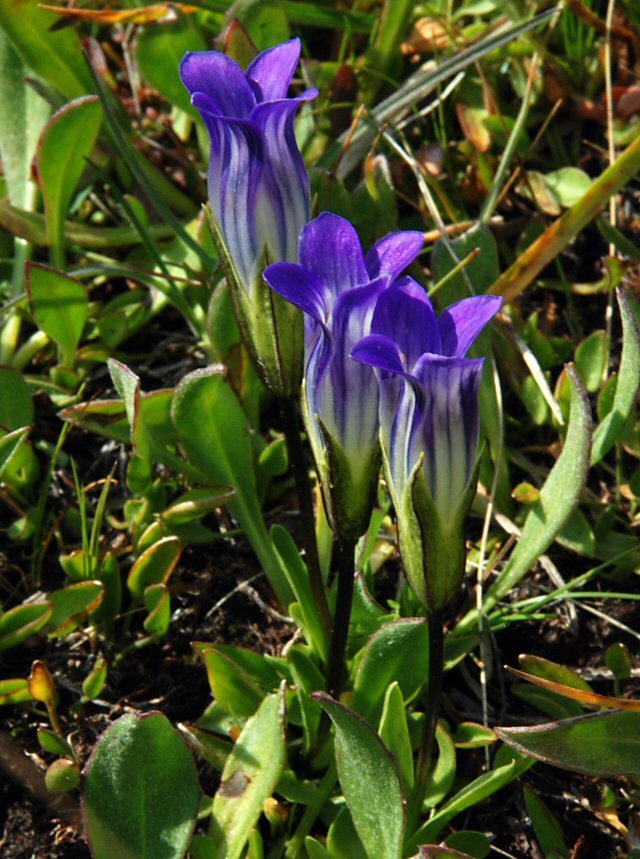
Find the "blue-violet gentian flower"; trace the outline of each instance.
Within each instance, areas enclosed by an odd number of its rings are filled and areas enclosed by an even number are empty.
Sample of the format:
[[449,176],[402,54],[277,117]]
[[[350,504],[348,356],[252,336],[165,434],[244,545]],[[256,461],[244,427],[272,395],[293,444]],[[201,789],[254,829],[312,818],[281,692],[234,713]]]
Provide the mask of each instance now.
[[349,358],[350,351],[360,339],[368,335],[376,302],[393,281],[419,254],[423,245],[423,233],[412,231],[392,234],[379,240],[365,257],[356,232],[350,222],[326,211],[309,223],[302,231],[300,238],[300,264],[276,263],[265,269],[264,278],[274,291],[305,312],[305,366],[303,396],[303,410],[329,522],[340,539],[355,539],[366,531],[375,497],[380,462],[379,457],[378,390],[373,369]]
[[180,65],[180,76],[208,130],[211,146],[208,179],[209,197],[214,231],[244,342],[263,380],[279,394],[293,394],[299,387],[302,369],[302,318],[290,305],[272,306],[273,297],[262,281],[261,273],[267,262],[298,260],[298,237],[309,216],[309,184],[306,169],[294,135],[294,116],[299,105],[317,96],[317,90],[310,88],[294,99],[286,96],[300,56],[300,40],[295,39],[260,53],[244,72],[234,60],[217,51],[187,52]]
[[464,357],[478,335],[500,308],[503,300],[497,296],[472,296],[448,307],[437,317],[424,289],[408,276],[395,282],[379,296],[372,318],[371,334],[357,343],[350,354],[361,363],[375,368],[380,390],[380,419],[382,447],[388,486],[396,511],[403,564],[411,587],[430,612],[441,610],[457,592],[464,572],[464,521],[475,492],[479,420],[478,393],[484,359]]

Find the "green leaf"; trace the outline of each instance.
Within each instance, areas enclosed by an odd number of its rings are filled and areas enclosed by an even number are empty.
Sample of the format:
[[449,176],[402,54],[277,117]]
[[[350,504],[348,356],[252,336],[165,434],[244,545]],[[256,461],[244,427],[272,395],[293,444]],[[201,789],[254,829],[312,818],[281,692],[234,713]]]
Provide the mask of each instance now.
[[379,721],[387,688],[393,682],[397,680],[405,702],[411,701],[426,681],[428,670],[428,625],[425,619],[401,619],[385,625],[370,638],[366,646],[356,674],[351,705],[358,713],[374,723]]
[[37,263],[27,263],[25,270],[26,287],[28,292],[31,310],[38,327],[48,335],[60,348],[64,366],[71,370],[75,364],[76,350],[89,314],[89,299],[84,286],[78,281],[52,268]]
[[424,803],[428,808],[436,807],[449,793],[453,785],[456,773],[457,762],[456,749],[448,730],[444,727],[443,723],[438,723],[435,736],[438,747],[438,757],[425,794]]
[[[571,410],[568,428],[562,451],[540,492],[540,500],[531,509],[526,519],[517,545],[505,567],[484,597],[484,608],[487,612],[520,581],[548,548],[569,518],[582,492],[588,471],[590,449],[591,421],[589,406],[583,386],[574,370],[570,366],[567,370],[571,385]],[[473,610],[456,626],[456,633],[470,630],[477,622],[477,613]]]
[[200,792],[194,761],[184,741],[161,713],[151,712],[140,716],[127,713],[111,725],[94,748],[85,772],[83,811],[87,836],[95,859],[180,859],[184,856],[193,831],[200,798]]
[[101,581],[86,581],[70,585],[49,594],[46,599],[54,605],[53,612],[47,622],[47,634],[52,638],[57,638],[65,635],[72,631],[83,619],[95,611],[102,601],[104,594],[104,587]]
[[151,545],[135,562],[128,575],[127,584],[132,597],[137,600],[142,600],[146,587],[157,584],[165,584],[173,572],[181,556],[182,548],[177,538],[173,537],[166,537]]
[[229,502],[234,496],[234,490],[230,487],[224,486],[189,490],[173,502],[161,515],[162,520],[172,525],[186,524],[200,518]]
[[609,352],[609,344],[607,335],[605,331],[594,331],[577,346],[575,353],[575,364],[588,392],[593,394],[599,390],[603,380],[603,375],[607,364]]
[[169,628],[171,612],[169,590],[165,584],[160,583],[149,585],[144,592],[144,601],[146,609],[149,613],[143,624],[145,631],[150,635],[158,637],[165,635]]
[[590,775],[640,777],[640,713],[616,710],[608,710],[573,718],[524,728],[496,728],[497,735],[507,744],[522,753],[562,768]]
[[225,764],[220,786],[215,796],[209,834],[214,843],[215,856],[236,859],[240,856],[250,832],[260,815],[264,801],[273,793],[284,768],[286,757],[283,692],[277,695],[270,695],[266,697],[255,714],[246,724]]
[[12,705],[34,700],[29,690],[28,679],[17,678],[11,679],[0,680],[0,706],[7,705]]
[[451,848],[476,859],[483,859],[491,853],[491,843],[484,833],[468,830],[461,830],[447,837],[445,840],[446,845]]
[[7,434],[0,439],[0,477],[4,469],[10,462],[21,446],[24,441],[28,436],[30,431],[30,427],[23,427]]
[[409,838],[407,845],[411,850],[416,849],[418,844],[427,843],[436,838],[449,821],[464,810],[481,802],[513,780],[518,775],[517,764],[513,761],[480,776],[466,785],[432,816],[428,822],[419,829],[417,833]]
[[11,431],[26,427],[32,424],[34,420],[34,408],[30,389],[22,374],[18,371],[10,367],[0,367],[0,425]]
[[53,612],[53,605],[47,601],[18,606],[8,611],[0,616],[0,653],[16,646],[43,627]]
[[605,650],[605,661],[608,667],[618,681],[627,679],[631,677],[632,663],[631,656],[629,650],[626,645],[620,642],[614,642]]
[[199,31],[191,22],[191,16],[178,16],[177,20],[166,23],[153,23],[139,30],[136,42],[136,59],[143,77],[169,102],[192,115],[197,115],[197,110],[191,106],[189,94],[181,82],[177,72],[181,59],[187,51],[204,51],[207,47]]
[[224,710],[235,718],[246,719],[254,714],[259,707],[263,698],[262,690],[252,677],[229,657],[213,646],[202,651],[202,655],[205,662],[209,683],[215,699]]
[[29,72],[16,52],[6,33],[0,28],[0,114],[6,117],[11,116],[11,122],[0,123],[0,156],[9,199],[12,204],[26,210],[32,209],[38,187],[31,181],[30,168],[38,138],[49,113],[49,104],[24,81]]
[[265,528],[258,500],[249,430],[244,413],[234,393],[225,383],[221,364],[189,374],[183,379],[175,393],[172,405],[172,419],[189,460],[202,472],[204,479],[215,485],[223,484],[233,486],[236,494],[229,508],[240,524],[264,568],[270,583],[282,604],[286,606],[291,600],[292,594]]
[[409,794],[413,786],[414,775],[413,770],[413,755],[407,722],[404,700],[398,682],[394,681],[388,688],[385,696],[379,728],[379,734],[382,741],[395,759],[401,777],[404,793]]
[[94,666],[82,683],[82,690],[83,696],[89,700],[93,700],[99,696],[106,682],[107,672],[107,663],[103,656],[99,656],[96,661]]
[[540,847],[545,857],[555,856],[559,859],[568,859],[569,854],[564,839],[561,825],[537,793],[530,786],[525,784],[523,789],[525,806],[530,819]]
[[311,589],[308,571],[295,543],[289,532],[281,526],[275,524],[271,529],[270,534],[273,545],[281,564],[283,572],[299,606],[302,613],[303,629],[304,634],[315,653],[319,655],[322,660],[326,661],[328,648],[316,608]]
[[456,747],[461,748],[473,748],[484,747],[492,744],[496,742],[497,738],[493,730],[483,725],[471,722],[463,722],[458,725],[452,739]]
[[[486,292],[500,274],[500,267],[496,240],[487,225],[479,224],[466,231],[463,235],[445,243],[442,239],[435,244],[431,257],[431,266],[434,283],[438,284],[457,267],[458,261],[464,259],[477,248],[480,252],[463,269],[451,278],[443,289],[440,304],[444,306],[473,294],[480,294]],[[457,259],[452,256],[450,248],[455,252]]]
[[592,186],[592,180],[584,171],[576,167],[567,166],[546,174],[544,178],[547,184],[563,207],[570,207],[580,200],[584,195]]
[[404,798],[397,768],[392,757],[373,728],[358,714],[323,693],[317,693],[312,696],[330,716],[335,726],[335,754],[339,780],[358,835],[370,859],[401,859],[405,818]]
[[24,63],[67,98],[72,99],[87,93],[90,88],[90,81],[83,58],[82,48],[78,32],[73,28],[65,28],[52,33],[49,29],[55,20],[55,16],[39,7],[39,0],[0,0],[0,26],[4,29]]
[[521,654],[518,659],[521,669],[526,672],[538,677],[588,692],[593,692],[592,687],[577,672],[570,668],[553,662],[542,657],[528,654]]
[[90,155],[98,136],[102,120],[102,111],[97,96],[84,96],[68,103],[51,117],[44,129],[38,144],[36,163],[40,184],[44,198],[48,240],[52,246],[53,260],[60,268],[63,264],[64,230],[64,219],[79,181],[87,166],[86,159]]
[[289,39],[290,33],[288,19],[280,0],[239,0],[233,6],[232,16],[240,22],[257,48],[261,51],[272,47]]
[[623,345],[619,371],[612,408],[594,431],[591,459],[592,466],[599,462],[620,438],[634,406],[640,385],[640,332],[636,315],[636,306],[623,290],[618,289],[617,295],[622,321]]
[[316,664],[306,654],[300,646],[294,646],[289,650],[288,657],[291,667],[293,678],[298,688],[298,695],[304,732],[304,741],[305,753],[308,754],[312,746],[319,725],[321,713],[317,704],[309,697],[311,693],[323,688],[325,681],[323,676]]

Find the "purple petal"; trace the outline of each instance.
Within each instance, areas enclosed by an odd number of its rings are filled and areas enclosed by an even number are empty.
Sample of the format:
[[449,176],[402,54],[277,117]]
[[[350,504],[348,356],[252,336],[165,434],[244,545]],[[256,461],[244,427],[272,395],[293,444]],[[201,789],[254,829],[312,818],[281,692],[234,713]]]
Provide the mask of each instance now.
[[241,118],[248,116],[256,101],[253,91],[242,70],[234,60],[216,51],[187,52],[180,63],[180,76],[183,83],[192,96],[200,91],[212,99],[225,116]]
[[446,308],[437,319],[442,343],[442,354],[453,357],[463,357],[482,330],[499,310],[504,300],[500,296],[482,295],[464,299]]
[[387,275],[392,280],[399,276],[404,269],[418,256],[424,245],[424,238],[422,233],[417,231],[407,231],[390,234],[378,241],[370,250],[365,257],[366,267],[372,279],[382,275]]
[[430,301],[422,287],[411,278],[407,277],[394,282],[381,294],[376,306],[371,327],[372,333],[384,335],[394,341],[404,356],[405,369],[411,373],[413,366],[422,354],[426,352],[437,354],[441,351],[440,336],[437,321]]
[[327,318],[326,297],[326,288],[319,278],[299,265],[285,262],[277,262],[267,267],[263,273],[264,280],[275,292],[310,316],[318,323],[324,324]]
[[402,363],[402,357],[397,345],[391,338],[377,334],[373,334],[359,340],[351,351],[350,357],[355,360],[381,370],[398,375],[405,375],[405,370]]
[[300,57],[301,48],[300,39],[296,38],[277,46],[269,49],[256,56],[246,71],[246,77],[257,85],[259,94],[258,102],[270,101],[285,98]]
[[423,355],[416,366],[415,372],[423,392],[424,406],[416,413],[411,438],[410,461],[416,462],[420,453],[424,452],[423,475],[444,522],[459,514],[461,504],[473,470],[477,450],[479,421],[478,392],[484,359],[471,360],[454,357]]
[[299,98],[265,103],[255,107],[249,119],[263,135],[265,150],[265,181],[259,201],[262,228],[271,259],[297,262],[299,237],[303,226],[307,223],[309,214],[309,188],[308,175],[294,134],[294,118],[296,110],[302,101],[315,97],[315,91],[310,91]]
[[251,289],[257,275],[257,267],[261,260],[261,243],[257,218],[257,200],[262,180],[264,157],[262,136],[248,121],[218,117],[203,111],[202,115],[211,138],[211,153],[208,176],[210,205],[214,219],[217,223],[241,281],[247,289]]
[[325,211],[309,223],[303,230],[300,236],[300,263],[322,279],[336,298],[343,292],[357,285],[365,283],[369,280],[359,239],[353,226],[345,219]]

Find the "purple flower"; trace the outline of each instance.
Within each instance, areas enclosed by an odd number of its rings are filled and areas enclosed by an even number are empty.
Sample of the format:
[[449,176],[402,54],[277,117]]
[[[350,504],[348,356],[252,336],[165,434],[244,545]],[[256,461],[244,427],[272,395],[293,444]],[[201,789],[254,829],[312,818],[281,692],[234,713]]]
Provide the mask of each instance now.
[[450,582],[445,583],[435,599],[433,581],[428,584],[426,597],[424,563],[416,563],[415,535],[425,542],[435,530],[444,541],[460,532],[475,486],[474,476],[479,430],[478,391],[484,360],[464,357],[474,341],[501,306],[502,298],[495,296],[478,296],[465,299],[445,309],[437,319],[426,292],[411,278],[406,277],[396,282],[380,295],[373,314],[370,335],[358,342],[350,354],[357,360],[376,369],[380,392],[381,439],[389,488],[397,511],[401,545],[411,557],[405,565],[412,588],[432,607],[436,602],[441,607],[450,596]]
[[355,230],[347,220],[330,213],[323,213],[305,227],[300,236],[300,264],[276,263],[265,269],[264,278],[272,290],[305,312],[305,367],[304,402],[306,422],[330,521],[336,533],[357,537],[366,529],[375,494],[378,466],[378,391],[373,370],[349,357],[351,350],[360,339],[368,335],[376,302],[396,277],[419,253],[423,245],[422,232],[393,233],[379,241],[365,257]]
[[260,377],[277,396],[294,396],[299,390],[302,371],[303,334],[301,313],[273,296],[262,280],[261,271],[269,261],[298,261],[298,237],[309,216],[309,181],[294,133],[294,116],[299,105],[318,95],[312,88],[296,98],[285,97],[300,57],[300,42],[297,38],[258,54],[245,73],[232,59],[216,51],[187,53],[181,62],[180,75],[209,132],[211,147],[208,181],[213,230],[243,341]]
[[180,63],[181,80],[190,93],[192,103],[200,112],[211,138],[211,153],[208,177],[210,202],[213,214],[243,286],[250,291],[264,265],[265,248],[270,260],[297,261],[299,233],[309,217],[309,185],[306,170],[294,136],[293,120],[298,105],[317,96],[317,90],[311,88],[296,98],[286,98],[300,55],[300,39],[294,39],[258,54],[245,73],[234,60],[216,51],[188,52]]

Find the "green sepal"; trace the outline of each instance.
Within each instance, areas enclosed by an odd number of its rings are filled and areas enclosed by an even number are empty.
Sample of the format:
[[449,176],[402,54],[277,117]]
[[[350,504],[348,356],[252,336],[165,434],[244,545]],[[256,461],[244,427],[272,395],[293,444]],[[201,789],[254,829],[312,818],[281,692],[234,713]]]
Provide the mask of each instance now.
[[418,459],[400,496],[395,495],[386,453],[383,449],[385,472],[396,511],[399,545],[405,575],[412,590],[425,607],[428,615],[440,611],[454,598],[460,587],[464,576],[466,561],[465,538],[465,520],[476,491],[480,457],[477,457],[474,469],[455,515],[444,521],[422,475],[422,456]]
[[[324,441],[324,451],[313,451],[326,514],[331,527],[339,541],[355,541],[366,532],[369,525],[374,502],[377,497],[376,491],[381,462],[380,446],[377,438],[364,459],[366,465],[361,474],[356,475],[347,455],[341,445],[333,438],[320,418],[315,415]],[[304,413],[305,421],[309,422],[306,407]],[[306,399],[303,385],[303,403]],[[313,438],[312,432],[308,435]]]
[[264,251],[263,264],[259,268],[259,273],[250,288],[242,284],[221,233],[207,205],[205,212],[224,274],[228,285],[234,312],[244,345],[261,381],[278,397],[290,397],[299,394],[303,371],[304,349],[304,332],[302,311],[273,292],[262,279],[262,271],[271,262],[266,247]]

